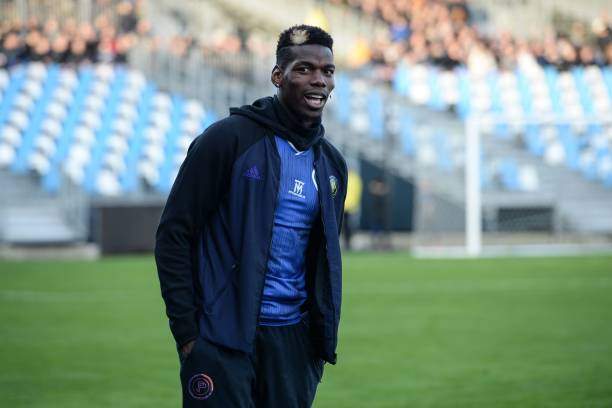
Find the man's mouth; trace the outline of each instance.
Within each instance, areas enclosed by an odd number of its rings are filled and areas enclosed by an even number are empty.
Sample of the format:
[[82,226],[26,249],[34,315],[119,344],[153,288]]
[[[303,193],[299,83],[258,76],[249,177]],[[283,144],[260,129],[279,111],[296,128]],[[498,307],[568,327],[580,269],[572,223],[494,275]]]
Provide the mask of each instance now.
[[304,98],[308,106],[313,109],[321,109],[324,105],[326,101],[327,97],[324,94],[320,93],[309,93],[304,95]]

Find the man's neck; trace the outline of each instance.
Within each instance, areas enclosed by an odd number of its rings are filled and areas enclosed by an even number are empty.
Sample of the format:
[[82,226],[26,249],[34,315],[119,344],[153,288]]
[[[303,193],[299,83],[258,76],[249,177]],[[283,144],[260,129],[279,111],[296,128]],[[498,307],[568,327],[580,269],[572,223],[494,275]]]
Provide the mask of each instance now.
[[318,121],[317,119],[304,117],[297,114],[279,97],[278,99],[280,103],[287,113],[298,123],[304,128],[309,129],[313,127]]

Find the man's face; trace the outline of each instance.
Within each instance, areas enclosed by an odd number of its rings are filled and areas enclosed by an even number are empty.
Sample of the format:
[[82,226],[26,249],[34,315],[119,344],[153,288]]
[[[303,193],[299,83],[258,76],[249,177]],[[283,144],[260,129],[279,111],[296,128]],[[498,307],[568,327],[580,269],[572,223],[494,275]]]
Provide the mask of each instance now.
[[331,92],[334,88],[334,75],[335,67],[333,63],[333,53],[329,48],[319,45],[303,45],[301,46],[293,46],[291,50],[294,58],[283,68],[276,66],[272,73],[272,80],[274,84],[278,85],[279,91],[278,95],[283,105],[292,111],[308,127],[322,116],[323,109]]

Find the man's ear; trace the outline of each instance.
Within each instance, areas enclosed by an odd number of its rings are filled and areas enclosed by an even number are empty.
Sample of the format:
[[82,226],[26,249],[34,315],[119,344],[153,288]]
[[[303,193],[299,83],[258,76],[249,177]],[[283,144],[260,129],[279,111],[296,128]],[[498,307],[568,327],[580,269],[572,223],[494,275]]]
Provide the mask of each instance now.
[[282,86],[283,74],[282,69],[277,65],[276,64],[272,71],[271,76],[271,81],[273,85],[277,88],[279,88]]

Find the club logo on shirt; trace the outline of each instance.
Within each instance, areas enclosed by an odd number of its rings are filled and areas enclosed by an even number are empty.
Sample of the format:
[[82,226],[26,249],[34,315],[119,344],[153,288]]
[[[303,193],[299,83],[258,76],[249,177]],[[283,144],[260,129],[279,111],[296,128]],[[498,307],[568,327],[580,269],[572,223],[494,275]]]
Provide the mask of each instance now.
[[332,197],[336,197],[338,190],[338,181],[336,177],[335,176],[331,176],[329,177],[331,193]]
[[303,187],[305,183],[306,182],[296,179],[294,179],[294,187],[292,191],[290,189],[288,192],[293,195],[300,198],[304,199],[306,197],[303,193]]
[[214,385],[212,379],[208,375],[204,374],[196,374],[190,378],[188,386],[188,390],[190,395],[195,399],[202,400],[208,399],[212,394],[214,389]]

